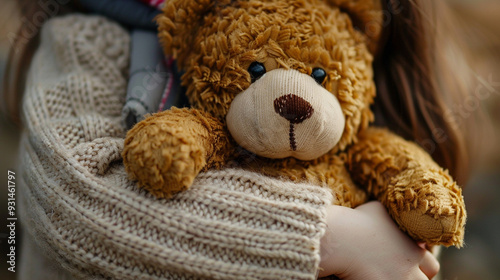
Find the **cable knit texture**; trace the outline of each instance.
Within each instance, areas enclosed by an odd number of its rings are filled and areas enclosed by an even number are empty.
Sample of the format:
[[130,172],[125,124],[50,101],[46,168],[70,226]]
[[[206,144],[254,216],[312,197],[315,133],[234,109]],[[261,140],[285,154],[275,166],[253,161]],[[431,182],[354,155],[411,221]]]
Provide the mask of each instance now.
[[[39,249],[43,257],[54,261],[61,273],[52,275],[46,279],[67,279],[63,274],[81,279],[314,279],[319,262],[319,241],[325,230],[325,207],[332,203],[332,195],[328,189],[266,177],[255,173],[233,169],[203,172],[195,180],[192,187],[168,200],[157,199],[128,180],[121,159],[125,132],[121,125],[120,116],[125,94],[129,51],[129,35],[121,27],[100,17],[72,15],[51,20],[43,26],[40,46],[31,65],[23,108],[25,124],[22,143],[21,164],[23,186],[20,190],[21,220],[29,238]],[[35,271],[30,274],[28,265],[36,263],[35,254],[25,254],[23,279],[40,279],[41,275]]]

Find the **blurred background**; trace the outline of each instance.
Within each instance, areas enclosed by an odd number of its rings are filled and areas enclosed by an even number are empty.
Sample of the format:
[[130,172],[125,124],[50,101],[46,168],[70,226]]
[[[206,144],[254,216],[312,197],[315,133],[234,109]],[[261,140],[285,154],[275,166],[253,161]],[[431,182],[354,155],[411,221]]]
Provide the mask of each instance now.
[[[444,249],[441,264],[441,278],[449,280],[483,279],[488,280],[500,279],[500,93],[500,0],[448,0],[467,28],[463,30],[465,38],[466,47],[471,49],[474,56],[472,68],[476,74],[478,86],[486,82],[493,91],[480,107],[491,122],[485,137],[477,140],[487,146],[487,151],[481,161],[474,166],[475,170],[471,179],[464,191],[468,212],[468,219],[465,238],[465,247],[459,250],[452,248]],[[0,186],[0,279],[15,279],[15,275],[7,271],[6,255],[7,251],[7,196],[6,175],[8,170],[17,171],[16,155],[19,143],[19,128],[6,120],[2,114],[0,121]],[[17,9],[15,0],[0,0],[0,87],[2,79],[9,48],[13,35],[22,21]],[[19,242],[20,236],[18,231],[17,238]],[[18,244],[18,258],[20,252]]]

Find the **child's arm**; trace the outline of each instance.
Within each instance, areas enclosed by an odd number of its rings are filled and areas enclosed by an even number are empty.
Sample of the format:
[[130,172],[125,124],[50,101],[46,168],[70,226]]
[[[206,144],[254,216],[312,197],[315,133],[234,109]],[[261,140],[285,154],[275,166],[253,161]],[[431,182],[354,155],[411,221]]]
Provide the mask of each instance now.
[[325,235],[321,238],[321,248],[320,277],[328,276],[333,274],[343,279],[431,279],[439,272],[439,264],[435,257],[428,251],[421,248],[405,234],[399,230],[397,226],[391,219],[384,207],[378,202],[370,202],[353,209],[340,206],[328,206],[327,211],[327,227]]

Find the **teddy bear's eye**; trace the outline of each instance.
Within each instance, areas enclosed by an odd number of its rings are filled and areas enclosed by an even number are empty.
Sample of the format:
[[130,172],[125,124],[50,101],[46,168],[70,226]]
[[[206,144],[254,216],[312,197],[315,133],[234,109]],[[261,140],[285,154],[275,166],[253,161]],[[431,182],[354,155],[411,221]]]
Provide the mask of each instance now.
[[263,64],[259,62],[252,62],[248,69],[248,71],[250,74],[252,83],[254,82],[266,73],[266,70]]
[[325,79],[326,77],[326,71],[321,68],[314,68],[312,71],[311,75],[315,80],[317,83],[321,85]]

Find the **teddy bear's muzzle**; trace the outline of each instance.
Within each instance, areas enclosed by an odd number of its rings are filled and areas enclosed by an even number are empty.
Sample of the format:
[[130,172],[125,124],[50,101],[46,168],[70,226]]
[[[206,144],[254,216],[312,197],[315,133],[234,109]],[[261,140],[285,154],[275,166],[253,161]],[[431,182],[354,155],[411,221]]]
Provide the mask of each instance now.
[[312,160],[326,153],[336,145],[342,136],[345,124],[345,119],[339,103],[335,95],[328,91],[320,85],[311,77],[296,70],[275,69],[265,74],[247,89],[236,96],[231,105],[226,119],[229,131],[238,144],[244,148],[260,156],[271,158],[280,158],[293,157],[303,160]]

